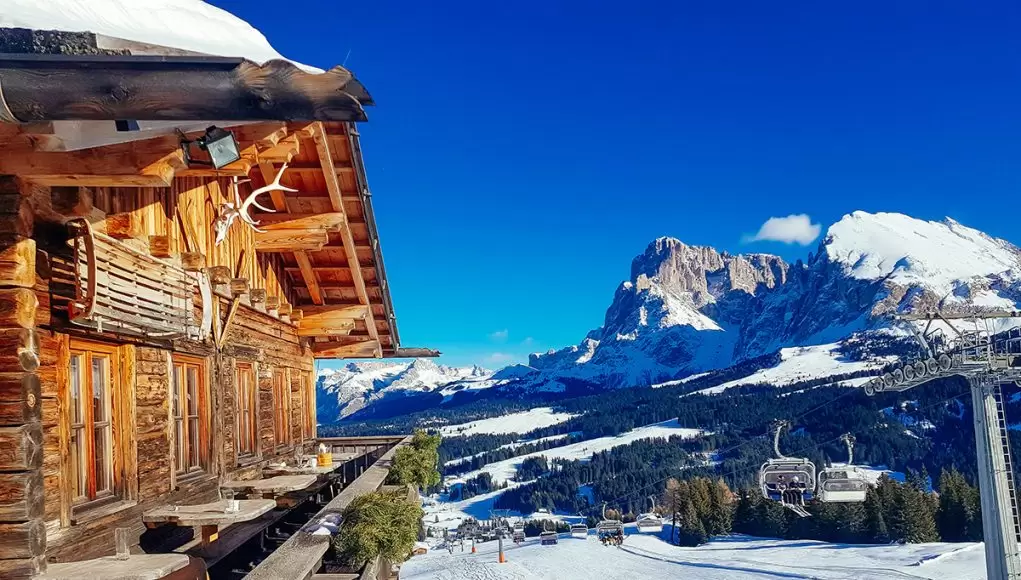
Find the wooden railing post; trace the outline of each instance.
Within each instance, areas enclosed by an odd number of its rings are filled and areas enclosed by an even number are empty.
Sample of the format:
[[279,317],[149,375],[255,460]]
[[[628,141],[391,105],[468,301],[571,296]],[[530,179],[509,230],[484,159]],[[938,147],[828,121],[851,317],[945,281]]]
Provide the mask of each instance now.
[[40,381],[36,372],[39,366],[39,345],[35,330],[38,301],[34,291],[36,270],[36,246],[32,238],[33,216],[28,196],[14,176],[0,176],[0,451],[0,578],[26,578],[45,571],[46,532],[44,522],[44,491],[42,471],[43,456]]

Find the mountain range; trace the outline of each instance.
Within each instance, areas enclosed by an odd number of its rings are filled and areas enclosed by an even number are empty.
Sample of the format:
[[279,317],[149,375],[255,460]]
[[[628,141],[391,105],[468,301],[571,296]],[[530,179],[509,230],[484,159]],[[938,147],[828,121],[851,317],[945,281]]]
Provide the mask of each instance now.
[[688,245],[675,238],[659,237],[632,261],[630,277],[617,287],[602,326],[591,331],[577,345],[530,355],[528,365],[514,365],[495,372],[477,367],[452,369],[423,359],[402,363],[350,363],[340,369],[321,372],[318,411],[321,419],[365,416],[384,406],[418,410],[472,396],[557,392],[577,388],[599,389],[654,385],[724,368],[779,351],[777,367],[768,380],[781,382],[786,368],[816,374],[838,374],[867,367],[850,345],[864,337],[887,339],[904,334],[890,319],[893,313],[936,308],[976,307],[1014,309],[1021,298],[1021,249],[948,218],[942,221],[926,221],[900,214],[855,212],[831,225],[814,253],[792,264],[770,254],[731,254],[709,247]]

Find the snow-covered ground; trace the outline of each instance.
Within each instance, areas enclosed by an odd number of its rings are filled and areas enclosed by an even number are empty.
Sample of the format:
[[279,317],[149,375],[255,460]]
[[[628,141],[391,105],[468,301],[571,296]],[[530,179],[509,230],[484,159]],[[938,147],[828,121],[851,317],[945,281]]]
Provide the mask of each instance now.
[[481,434],[494,434],[527,433],[533,430],[552,426],[566,421],[576,416],[569,413],[557,413],[548,407],[539,407],[525,411],[462,424],[445,426],[441,428],[441,435],[446,436],[465,436]]
[[530,579],[585,580],[618,580],[684,578],[707,580],[759,579],[764,580],[801,579],[877,580],[898,579],[981,580],[985,578],[983,544],[846,545],[803,540],[769,540],[738,536],[720,538],[698,548],[683,548],[670,545],[657,537],[645,535],[629,535],[621,548],[605,547],[591,537],[584,540],[562,536],[557,545],[541,546],[536,538],[530,538],[521,546],[505,543],[506,563],[497,563],[497,545],[495,541],[478,544],[478,554],[457,550],[452,554],[441,548],[411,559],[400,569],[403,580],[525,580]]
[[686,438],[694,438],[703,434],[703,430],[680,427],[676,419],[641,427],[613,437],[602,437],[544,450],[488,464],[478,470],[469,472],[448,480],[448,483],[464,481],[485,472],[490,474],[496,482],[508,481],[515,476],[518,468],[526,458],[543,456],[549,461],[556,459],[579,460],[589,459],[593,454],[645,439],[664,438],[679,436]]
[[[867,362],[843,360],[839,352],[839,345],[835,343],[804,347],[781,348],[781,362],[773,367],[761,369],[746,377],[727,382],[717,386],[696,391],[699,394],[718,394],[730,388],[743,385],[766,384],[777,386],[784,386],[807,380],[879,368],[888,361],[884,358],[878,358]],[[869,379],[859,378],[840,382],[847,386],[858,386]]]
[[[554,435],[530,440],[523,440],[499,446],[496,450],[508,449],[512,450],[525,445],[536,444],[556,441],[565,439],[571,436],[580,434],[580,432],[573,432],[571,433]],[[444,467],[450,467],[468,461],[485,454],[487,452],[482,452],[470,456],[453,459],[444,463]]]

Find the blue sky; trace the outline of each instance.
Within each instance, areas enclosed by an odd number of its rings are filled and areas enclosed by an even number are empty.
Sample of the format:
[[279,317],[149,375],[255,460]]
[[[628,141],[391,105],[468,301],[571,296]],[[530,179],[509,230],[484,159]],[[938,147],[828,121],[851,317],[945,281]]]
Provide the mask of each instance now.
[[500,366],[534,351],[574,344],[599,323],[618,283],[627,277],[631,258],[659,235],[733,251],[768,251],[796,260],[817,246],[748,241],[769,217],[805,214],[824,228],[852,210],[899,211],[930,220],[949,217],[1019,243],[1015,225],[1021,212],[1021,41],[1021,4],[1014,2],[557,2],[362,2],[213,0],[261,30],[283,55],[325,68],[345,61],[378,102],[362,130],[367,167],[403,344],[441,349],[443,364]]

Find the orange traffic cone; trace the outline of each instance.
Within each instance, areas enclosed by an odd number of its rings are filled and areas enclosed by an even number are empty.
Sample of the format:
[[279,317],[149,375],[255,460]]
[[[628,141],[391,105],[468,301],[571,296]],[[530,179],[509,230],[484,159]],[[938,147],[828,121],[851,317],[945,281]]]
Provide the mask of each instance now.
[[498,558],[499,563],[506,563],[506,559],[504,554],[502,553],[499,554],[499,560]]
[[473,554],[477,552],[475,545],[473,544],[471,549],[471,553],[473,553]]

